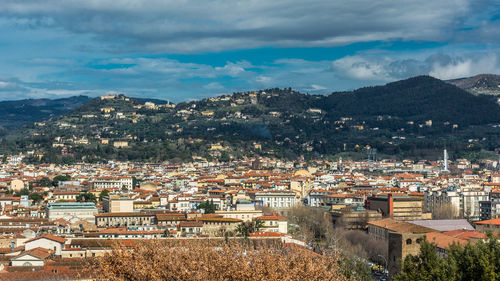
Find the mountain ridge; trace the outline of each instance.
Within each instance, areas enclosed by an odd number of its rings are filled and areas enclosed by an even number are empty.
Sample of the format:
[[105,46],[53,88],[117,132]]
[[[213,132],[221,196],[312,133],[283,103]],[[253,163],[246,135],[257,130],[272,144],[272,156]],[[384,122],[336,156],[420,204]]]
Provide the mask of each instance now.
[[480,74],[474,76],[449,80],[445,81],[463,89],[474,94],[478,95],[482,94],[483,95],[500,95],[500,75],[492,74]]
[[500,106],[485,97],[473,95],[455,86],[428,76],[419,76],[378,86],[368,87],[349,92],[336,92],[329,95],[308,95],[293,90],[275,88],[251,92],[243,92],[175,104],[161,104],[147,103],[121,95],[110,98],[95,98],[84,105],[40,125],[27,126],[10,137],[16,142],[4,141],[0,146],[3,153],[9,153],[23,147],[42,155],[39,160],[44,162],[83,159],[90,161],[103,161],[107,159],[153,161],[161,161],[171,159],[190,159],[194,157],[225,159],[253,155],[293,158],[298,156],[319,157],[350,151],[362,152],[371,149],[390,155],[397,154],[411,156],[435,153],[445,145],[451,150],[462,151],[493,150],[500,146],[499,129],[490,125],[500,123]]
[[73,96],[68,98],[52,99],[28,99],[9,101],[0,101],[0,112],[4,113],[0,117],[0,126],[8,129],[12,129],[24,126],[34,122],[40,122],[66,113],[90,101],[90,97],[80,95],[82,96]]

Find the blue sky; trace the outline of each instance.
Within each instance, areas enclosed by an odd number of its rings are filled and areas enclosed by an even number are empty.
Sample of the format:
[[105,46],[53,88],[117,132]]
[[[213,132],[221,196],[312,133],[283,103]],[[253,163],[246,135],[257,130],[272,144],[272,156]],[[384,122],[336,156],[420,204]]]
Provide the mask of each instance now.
[[500,1],[442,0],[438,1],[406,0],[393,1],[381,0],[289,1],[237,0],[89,0],[85,1],[35,0],[2,0],[0,11],[0,100],[47,97],[55,98],[81,94],[95,96],[111,93],[123,93],[127,95],[168,99],[177,102],[235,92],[278,87],[290,87],[306,93],[322,94],[381,84],[418,75],[426,74],[443,79],[465,77],[483,73],[500,73]]

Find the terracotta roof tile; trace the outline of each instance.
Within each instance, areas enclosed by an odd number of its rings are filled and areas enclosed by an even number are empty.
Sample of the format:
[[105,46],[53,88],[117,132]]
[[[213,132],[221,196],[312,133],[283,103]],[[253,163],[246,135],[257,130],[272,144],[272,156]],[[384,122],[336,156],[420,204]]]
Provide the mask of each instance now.
[[57,236],[50,234],[44,234],[46,235],[39,236],[29,240],[24,243],[29,243],[29,242],[44,238],[54,241],[64,244],[65,243],[67,239],[63,238],[64,237]]
[[445,249],[447,248],[454,243],[456,244],[463,245],[467,244],[468,242],[467,240],[453,237],[447,235],[442,233],[436,232],[426,233],[426,240],[430,242],[430,243],[434,243],[438,248]]

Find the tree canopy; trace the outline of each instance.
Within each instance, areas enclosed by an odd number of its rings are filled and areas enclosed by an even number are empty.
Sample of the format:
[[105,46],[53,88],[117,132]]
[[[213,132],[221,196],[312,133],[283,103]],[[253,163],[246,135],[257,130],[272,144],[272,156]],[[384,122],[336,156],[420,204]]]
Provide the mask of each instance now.
[[97,198],[96,197],[93,193],[87,192],[83,193],[82,193],[77,196],[76,199],[79,202],[92,202],[96,203],[97,202]]
[[216,205],[213,202],[213,200],[206,200],[206,201],[202,203],[197,206],[197,209],[203,209],[205,214],[210,214],[215,213],[215,212],[217,209]]
[[410,255],[405,258],[402,264],[402,268],[400,272],[394,276],[393,280],[400,281],[454,280],[459,281],[500,280],[500,242],[490,233],[487,239],[474,244],[469,243],[464,246],[453,244],[447,250],[447,255],[444,259],[438,256],[435,245],[425,241],[421,243],[421,253],[415,256]]

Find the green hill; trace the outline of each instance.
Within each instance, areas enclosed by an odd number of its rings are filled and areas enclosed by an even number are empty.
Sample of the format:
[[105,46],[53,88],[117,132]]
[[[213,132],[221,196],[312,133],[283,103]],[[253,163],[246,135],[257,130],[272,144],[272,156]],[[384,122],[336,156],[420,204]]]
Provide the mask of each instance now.
[[422,122],[426,120],[431,120],[439,122],[450,122],[464,125],[476,125],[500,122],[500,107],[484,97],[471,95],[471,94],[454,86],[429,76],[420,76],[400,81],[381,86],[362,88],[352,92],[344,93],[335,93],[327,97],[323,107],[334,115],[346,115],[367,118],[380,115],[395,116],[410,121]]
[[[396,155],[400,157],[428,158],[435,159],[439,156],[444,145],[458,157],[475,155],[482,150],[492,151],[500,147],[500,128],[495,124],[500,124],[500,106],[488,98],[473,95],[457,87],[428,76],[421,76],[376,87],[368,87],[349,92],[333,93],[329,95],[313,95],[303,94],[290,89],[268,89],[255,92],[243,92],[173,105],[158,101],[142,100],[119,96],[109,99],[97,98],[74,110],[48,121],[43,125],[31,125],[13,132],[0,145],[0,153],[33,150],[44,157],[31,160],[44,162],[103,161],[109,159],[151,161],[160,161],[172,159],[185,160],[195,157],[224,160],[253,155],[265,155],[275,157],[294,158],[302,155],[308,158],[325,157],[347,152],[365,153],[373,148],[383,155]],[[127,142],[128,147],[114,147],[117,141]]]

